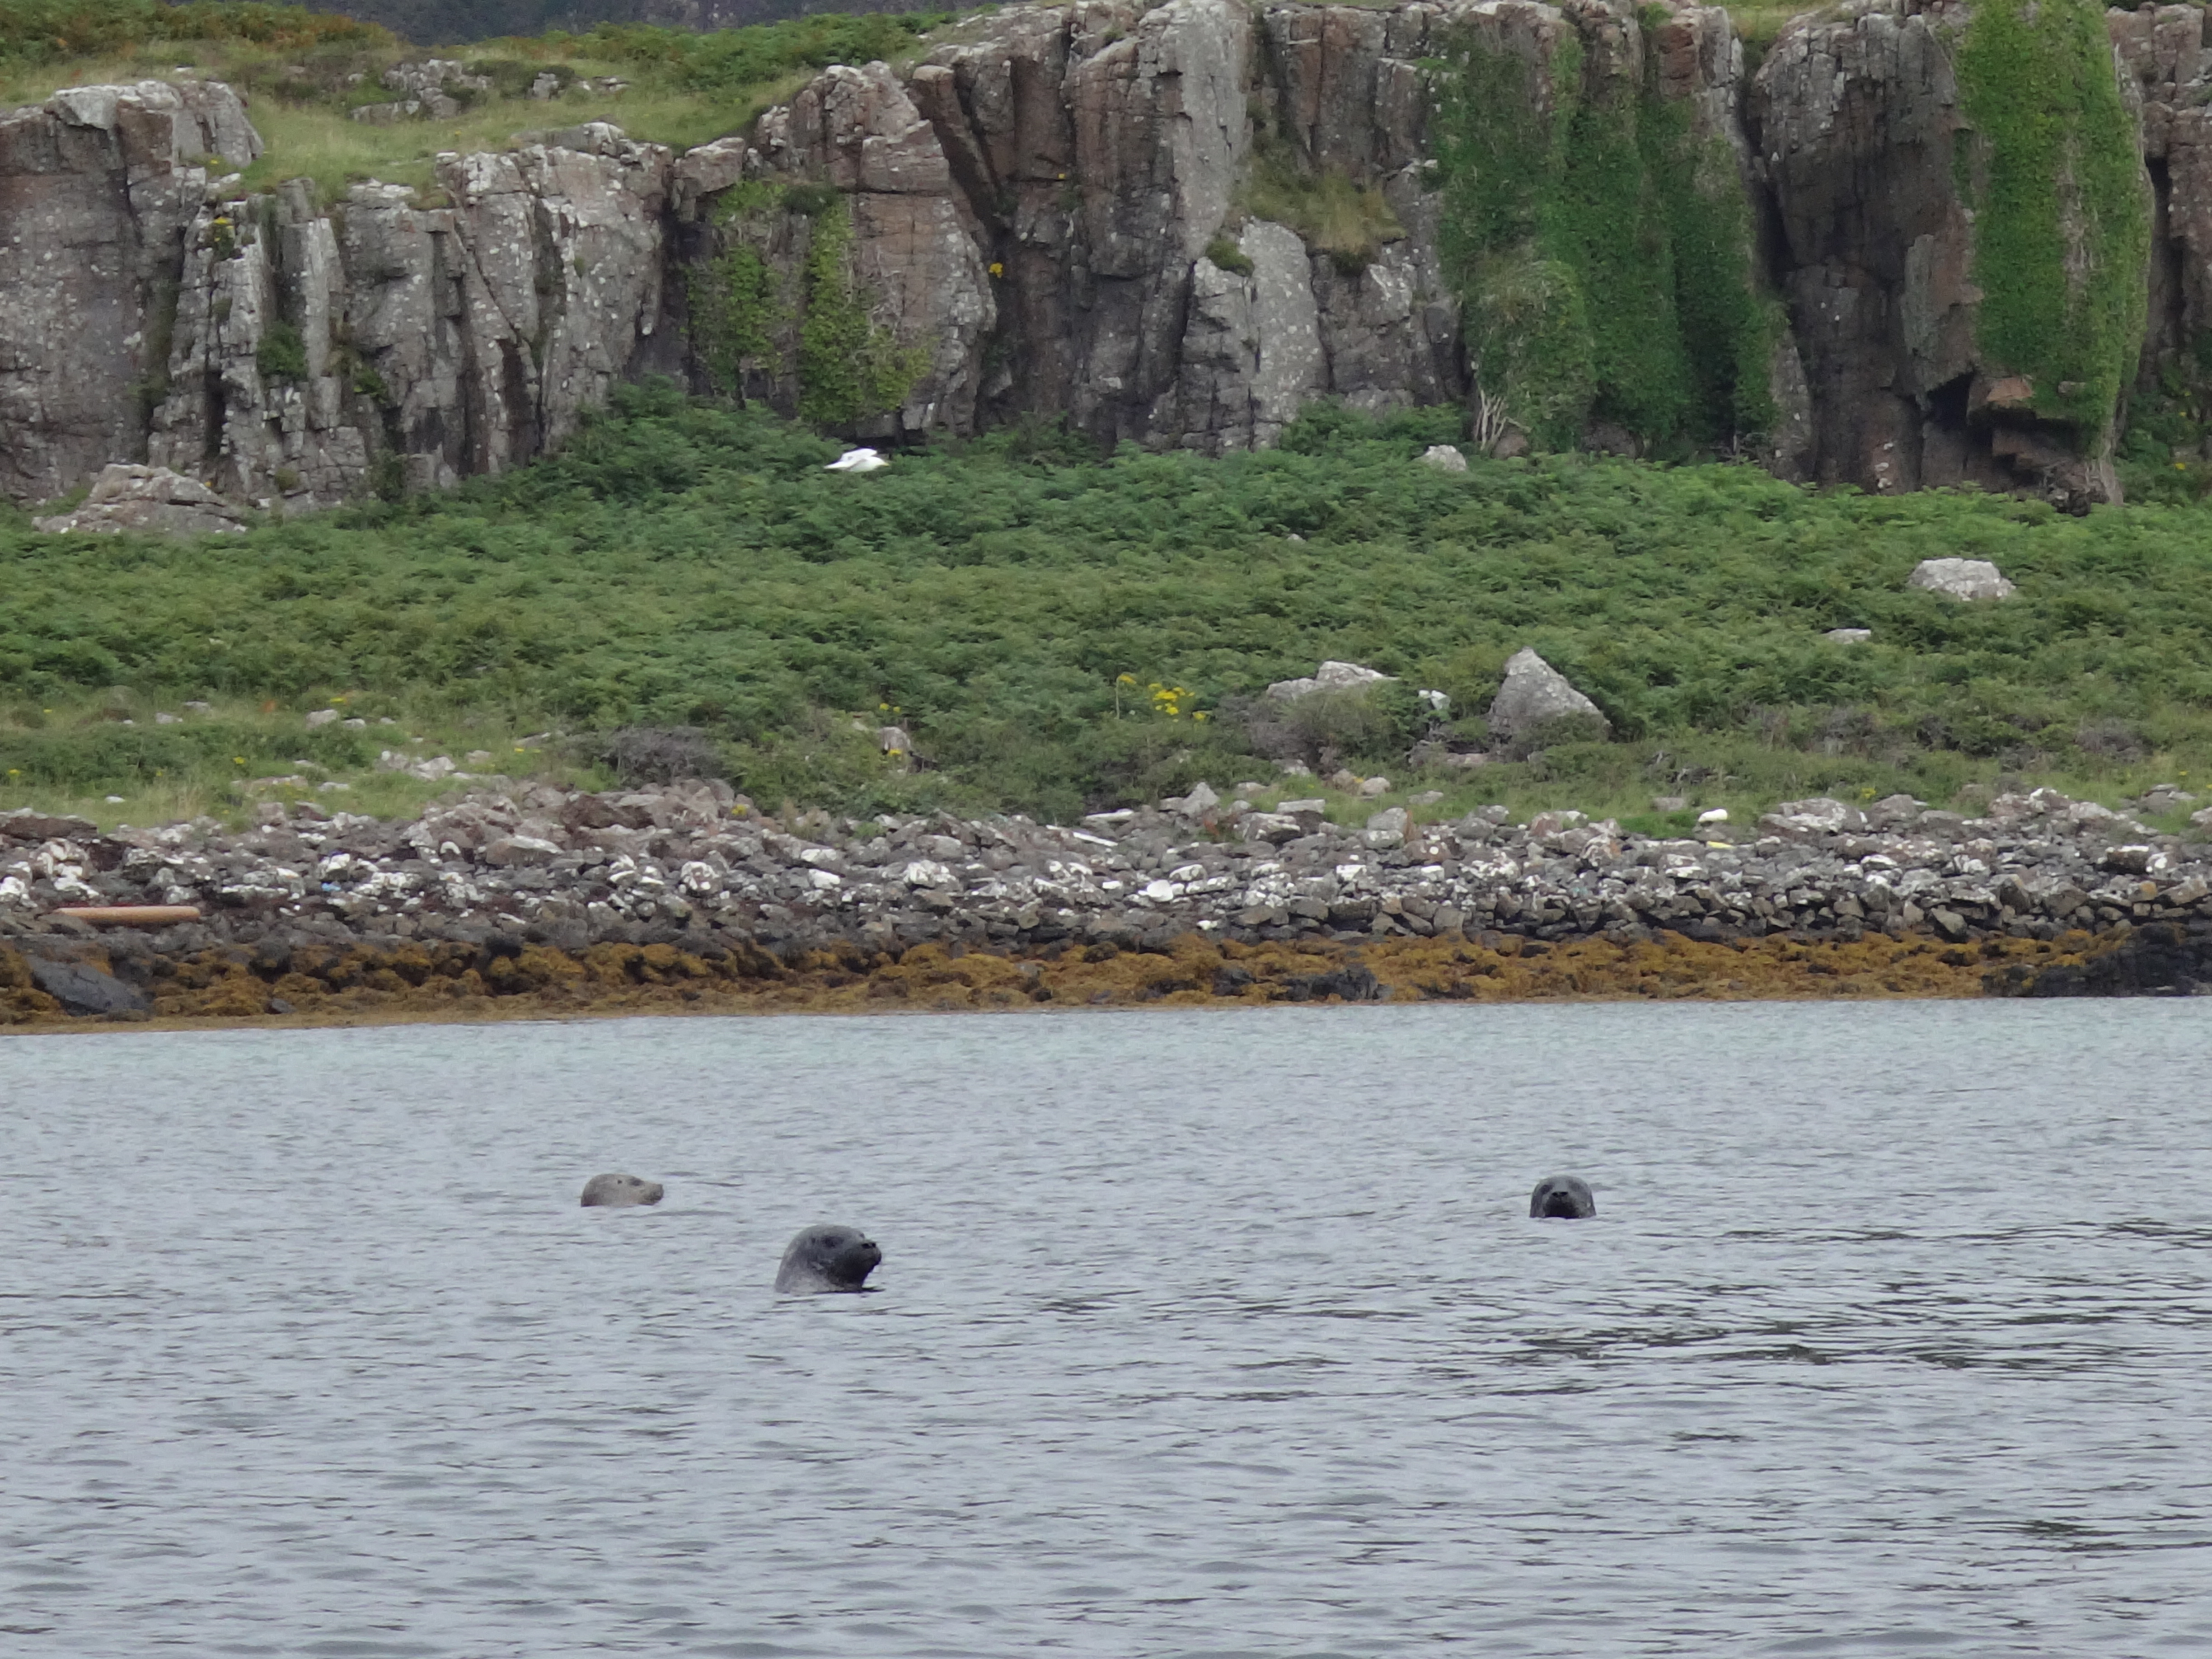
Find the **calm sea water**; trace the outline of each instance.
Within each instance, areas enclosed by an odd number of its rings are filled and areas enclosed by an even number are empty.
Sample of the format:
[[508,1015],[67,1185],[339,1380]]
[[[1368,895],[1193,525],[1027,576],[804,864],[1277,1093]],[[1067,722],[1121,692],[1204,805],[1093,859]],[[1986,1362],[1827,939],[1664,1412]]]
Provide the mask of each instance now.
[[[1358,1009],[924,1019],[757,1019],[27,1038],[0,1042],[0,1651],[28,1656],[908,1656],[2205,1655],[2212,1644],[2212,1002]],[[877,1294],[779,1301],[768,1289],[787,1235],[817,1218],[864,1224],[886,1249]],[[1555,1170],[1590,1178],[1601,1214],[1585,1224],[1528,1221],[1527,1189]],[[580,1183],[604,1168],[665,1179],[658,1211],[581,1211]]]

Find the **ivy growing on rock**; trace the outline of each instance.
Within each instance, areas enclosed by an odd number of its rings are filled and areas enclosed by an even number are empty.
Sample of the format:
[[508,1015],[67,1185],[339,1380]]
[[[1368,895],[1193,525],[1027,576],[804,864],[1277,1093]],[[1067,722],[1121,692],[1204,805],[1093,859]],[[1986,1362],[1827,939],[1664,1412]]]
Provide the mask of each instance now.
[[1778,325],[1777,309],[1755,283],[1750,218],[1726,141],[1696,135],[1687,104],[1659,96],[1654,52],[1643,52],[1640,76],[1589,64],[1579,36],[1563,32],[1544,72],[1470,27],[1432,64],[1444,253],[1462,297],[1468,345],[1481,381],[1540,447],[1569,449],[1595,423],[1621,427],[1650,449],[1718,445],[1763,431],[1772,418],[1766,368]]
[[900,347],[894,331],[872,321],[868,297],[848,270],[853,228],[849,205],[840,199],[816,216],[803,269],[804,306],[798,352],[800,416],[826,425],[842,428],[898,407],[928,365],[928,352],[921,347]]
[[1961,139],[1962,181],[1977,210],[1974,280],[1982,291],[1976,341],[1986,361],[2029,379],[2038,414],[2073,423],[2091,444],[2105,434],[2137,362],[2145,325],[2151,212],[2135,125],[2118,87],[2103,6],[2090,0],[1978,0],[1956,53],[1960,104],[1974,131]]
[[[873,298],[850,270],[854,230],[849,204],[834,187],[800,184],[783,188],[757,181],[734,186],[723,196],[714,215],[716,251],[687,272],[690,342],[694,356],[717,392],[744,400],[749,376],[762,374],[788,398],[795,382],[795,410],[801,417],[832,428],[849,428],[898,407],[929,364],[927,347],[900,345],[894,330],[873,321]],[[793,244],[802,248],[792,270]]]
[[690,340],[694,354],[716,392],[744,401],[748,370],[775,368],[777,325],[785,319],[780,276],[764,254],[765,229],[776,197],[772,186],[751,182],[733,186],[717,202],[713,218],[721,250],[685,272]]

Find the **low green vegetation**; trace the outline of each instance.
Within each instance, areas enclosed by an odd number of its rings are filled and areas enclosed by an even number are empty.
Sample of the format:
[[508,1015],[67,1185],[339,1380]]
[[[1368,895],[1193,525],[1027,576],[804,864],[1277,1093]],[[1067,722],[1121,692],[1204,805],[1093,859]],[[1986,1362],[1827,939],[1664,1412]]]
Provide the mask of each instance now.
[[[1654,825],[1654,796],[1749,808],[1810,793],[1972,799],[1973,790],[2043,782],[2111,799],[2212,769],[2212,513],[2192,504],[2100,509],[2076,520],[2008,497],[1938,492],[1893,499],[1797,489],[1744,465],[1656,466],[1573,456],[1473,463],[1461,477],[1419,465],[1422,447],[1463,435],[1459,411],[1424,411],[1377,422],[1328,406],[1309,411],[1276,452],[1224,458],[1092,453],[1049,428],[903,453],[876,475],[825,473],[837,445],[759,410],[686,399],[665,385],[629,389],[559,457],[445,496],[377,503],[191,544],[0,531],[0,807],[35,803],[140,822],[189,811],[242,811],[272,775],[349,806],[421,799],[437,787],[377,769],[384,750],[513,776],[608,777],[609,734],[622,727],[694,727],[749,793],[861,814],[905,807],[1017,808],[1060,817],[1210,783],[1323,793],[1279,761],[1391,779],[1384,804],[1438,790],[1424,811],[1571,805]],[[1532,645],[1603,705],[1616,738],[1562,735],[1535,753],[1464,771],[1413,744],[1480,745],[1483,710],[1510,653]],[[1285,718],[1260,692],[1329,658],[1358,660],[1403,678],[1386,696]],[[1920,558],[1991,557],[2021,586],[2011,601],[1970,607],[1905,586]],[[881,752],[884,725],[909,732],[920,768]],[[334,705],[366,725],[306,726],[307,713]],[[1412,689],[1447,692],[1452,717],[1434,720]],[[1871,628],[1866,646],[1821,638],[1839,625]]]

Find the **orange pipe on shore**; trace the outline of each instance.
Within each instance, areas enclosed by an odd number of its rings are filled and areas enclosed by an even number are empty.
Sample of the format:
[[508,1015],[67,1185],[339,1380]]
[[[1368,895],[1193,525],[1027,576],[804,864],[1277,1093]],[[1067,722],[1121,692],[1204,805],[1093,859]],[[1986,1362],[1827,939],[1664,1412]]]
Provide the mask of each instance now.
[[97,906],[62,908],[52,913],[55,915],[74,919],[94,926],[164,927],[200,921],[202,913],[198,907],[183,905],[144,905],[137,906]]

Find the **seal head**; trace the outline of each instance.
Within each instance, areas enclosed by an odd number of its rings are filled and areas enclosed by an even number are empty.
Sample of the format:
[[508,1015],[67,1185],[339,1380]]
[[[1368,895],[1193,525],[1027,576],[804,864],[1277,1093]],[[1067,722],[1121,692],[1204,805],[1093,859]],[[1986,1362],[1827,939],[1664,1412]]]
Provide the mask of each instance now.
[[858,1228],[820,1223],[800,1231],[791,1242],[781,1260],[774,1289],[782,1294],[810,1294],[861,1291],[867,1276],[882,1261],[882,1250]]
[[1586,1218],[1595,1215],[1595,1208],[1590,1188],[1583,1179],[1570,1176],[1553,1176],[1539,1182],[1531,1196],[1529,1215],[1536,1218]]
[[626,1173],[602,1173],[592,1177],[583,1188],[581,1206],[626,1207],[652,1206],[661,1201],[665,1189],[659,1182],[649,1182]]

